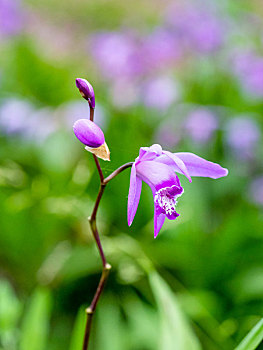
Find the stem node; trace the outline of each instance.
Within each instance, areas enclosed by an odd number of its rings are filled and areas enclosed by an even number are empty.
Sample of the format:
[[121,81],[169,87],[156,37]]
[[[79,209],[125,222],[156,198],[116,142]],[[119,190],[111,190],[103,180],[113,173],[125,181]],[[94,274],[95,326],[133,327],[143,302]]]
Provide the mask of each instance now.
[[89,307],[85,309],[86,314],[89,315],[93,314],[95,312]]

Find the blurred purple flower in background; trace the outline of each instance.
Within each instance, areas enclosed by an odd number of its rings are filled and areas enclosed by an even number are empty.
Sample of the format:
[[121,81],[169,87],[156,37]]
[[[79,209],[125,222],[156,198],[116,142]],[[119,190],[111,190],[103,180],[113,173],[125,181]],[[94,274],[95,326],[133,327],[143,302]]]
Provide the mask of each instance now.
[[[72,127],[73,124],[79,119],[85,118],[89,118],[89,105],[83,100],[81,101],[77,100],[75,101],[70,101],[59,106],[55,112],[58,116],[59,119],[64,121],[66,128],[71,131]],[[110,116],[105,117],[105,111],[103,107],[98,103],[96,102],[95,116],[96,122],[100,127],[106,128]]]
[[143,38],[142,41],[141,55],[140,58],[143,62],[143,66],[145,71],[155,69],[159,69],[166,65],[173,64],[180,58],[182,54],[181,45],[176,35],[169,30],[159,27],[147,37]]
[[179,87],[175,80],[170,77],[164,76],[159,77],[155,78],[146,82],[141,95],[143,102],[147,107],[154,108],[160,110],[164,110],[168,108],[178,99],[180,94]]
[[[78,119],[89,118],[89,105],[84,101],[75,101],[66,103],[59,106],[55,109],[47,108],[36,109],[29,101],[18,98],[8,98],[10,99],[3,100],[0,106],[0,133],[10,135],[16,135],[28,141],[33,141],[37,143],[45,141],[48,136],[60,130],[72,131],[72,126]],[[96,106],[95,115],[99,125],[106,128],[109,118],[105,118],[105,109],[98,104]]]
[[255,204],[263,206],[263,176],[257,177],[259,178],[254,179],[250,185],[249,190],[250,200],[252,200]]
[[206,53],[211,52],[219,48],[223,40],[223,26],[219,19],[212,10],[211,6],[205,5],[202,3],[188,3],[173,5],[167,8],[167,12],[166,19],[167,23],[171,25],[173,29],[181,39],[184,46],[188,49],[192,49]]
[[191,138],[194,141],[198,143],[204,143],[208,141],[213,136],[214,132],[218,127],[218,121],[216,116],[213,112],[206,108],[197,108],[189,113],[185,121],[184,125],[186,132]]
[[[148,80],[159,74],[170,74],[169,69],[180,68],[188,59],[192,59],[192,51],[199,53],[206,53],[213,52],[219,48],[223,41],[224,33],[223,24],[216,14],[216,11],[211,4],[195,3],[184,4],[168,6],[163,21],[150,32],[146,34],[138,34],[134,28],[120,31],[99,32],[92,35],[89,45],[89,49],[100,72],[111,84],[115,83],[114,90],[118,91],[123,82],[129,83],[129,92],[123,100],[127,100],[122,104],[121,100],[117,93],[113,92],[115,103],[118,107],[124,107],[137,103],[137,98],[134,87],[141,78]],[[148,107],[152,105],[151,99],[146,92],[145,102]],[[170,103],[170,97],[167,97],[167,103],[163,102],[163,108]],[[169,95],[170,87],[167,87],[167,96]]]
[[139,53],[137,49],[137,45],[135,37],[131,33],[113,32],[104,32],[96,34],[92,37],[91,51],[97,63],[102,70],[105,77],[109,79],[121,77],[121,78],[128,77],[133,77],[141,72],[141,63],[138,57]]
[[0,132],[7,134],[14,134],[23,133],[27,128],[27,123],[29,119],[34,112],[33,106],[27,101],[21,99],[11,98],[3,101],[0,107]]
[[10,135],[14,134],[28,140],[36,142],[41,142],[45,140],[50,134],[56,131],[58,126],[56,122],[53,117],[53,111],[49,109],[40,109],[38,110],[33,107],[31,103],[25,100],[12,98],[10,99],[4,100],[0,108],[0,132],[4,134]]
[[110,91],[110,98],[113,104],[120,109],[129,107],[137,103],[139,99],[139,91],[138,84],[137,84],[131,79],[120,79],[120,78],[113,81],[112,82],[112,83]]
[[178,177],[175,172],[185,175],[191,183],[191,176],[209,177],[215,179],[228,175],[228,170],[215,163],[210,162],[191,153],[172,153],[167,151],[163,151],[161,145],[155,144],[150,147],[141,147],[139,154],[134,163],[131,170],[130,181],[130,185],[128,199],[128,225],[131,225],[137,210],[141,193],[142,181],[146,182],[150,187],[152,191],[154,200],[154,237],[157,237],[165,219],[175,220],[179,215],[176,211],[177,198],[182,195],[183,190]]
[[41,143],[45,141],[50,135],[56,132],[59,128],[58,121],[54,118],[54,114],[52,109],[48,108],[43,108],[35,111],[31,116],[27,122],[27,127],[24,133],[23,134],[24,137],[37,143]]
[[240,117],[230,120],[226,125],[226,140],[229,145],[236,153],[240,158],[244,158],[251,157],[254,152],[261,135],[259,127],[256,122],[252,119],[244,116],[245,117]]
[[240,80],[244,90],[252,96],[263,98],[263,56],[259,56],[251,52],[244,52],[235,55],[233,62],[234,62],[235,72]]
[[160,126],[157,130],[155,135],[154,138],[156,142],[160,143],[167,148],[173,148],[180,142],[181,138],[181,135],[180,128],[177,124],[175,119],[174,123],[173,120],[169,120],[169,121],[162,124]]
[[22,30],[24,22],[24,12],[22,8],[21,4],[19,0],[0,0],[0,36],[10,36],[18,34]]

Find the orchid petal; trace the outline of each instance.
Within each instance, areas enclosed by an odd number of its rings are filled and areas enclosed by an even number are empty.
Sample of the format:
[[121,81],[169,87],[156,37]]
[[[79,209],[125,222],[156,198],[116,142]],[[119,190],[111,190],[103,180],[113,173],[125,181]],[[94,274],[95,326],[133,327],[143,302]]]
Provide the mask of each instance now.
[[140,149],[139,156],[139,160],[142,161],[142,160],[145,161],[153,160],[157,157],[161,155],[162,151],[162,147],[158,144],[155,144],[149,147],[141,147]]
[[132,223],[137,210],[140,198],[142,184],[142,180],[136,176],[136,170],[135,165],[134,163],[131,169],[130,182],[130,183],[128,199],[128,225],[130,226]]
[[153,145],[149,147],[149,150],[156,153],[158,156],[161,155],[162,151],[162,147],[158,144],[153,144]]
[[141,178],[145,182],[152,188],[153,186],[157,191],[162,188],[167,187],[176,186],[181,188],[181,186],[178,178],[171,167],[165,164],[159,162],[153,161],[144,161],[136,164],[136,170],[137,176]]
[[156,211],[156,207],[155,205],[154,218],[154,238],[156,238],[164,223],[166,215],[162,213],[158,213],[157,209]]
[[183,161],[188,171],[191,176],[208,177],[215,179],[225,176],[227,176],[228,172],[228,170],[224,168],[222,168],[219,164],[208,161],[192,153],[184,152],[175,153],[175,155]]
[[[165,214],[161,212],[157,204],[154,201],[154,238],[156,238],[164,223],[166,216]],[[153,195],[153,199],[155,196],[156,190],[155,188],[151,186],[152,191]]]
[[186,176],[190,183],[192,180],[190,176],[187,168],[183,161],[175,154],[172,153],[168,151],[162,151],[163,155],[157,158],[156,161],[158,161],[168,165],[172,167],[174,171],[179,172]]

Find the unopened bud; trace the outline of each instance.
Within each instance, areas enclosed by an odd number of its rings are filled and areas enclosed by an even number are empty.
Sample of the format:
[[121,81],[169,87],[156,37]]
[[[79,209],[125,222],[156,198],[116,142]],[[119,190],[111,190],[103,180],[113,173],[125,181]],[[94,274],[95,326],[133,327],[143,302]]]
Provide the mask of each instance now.
[[73,126],[73,130],[77,139],[81,142],[86,146],[85,149],[90,152],[94,154],[98,157],[104,160],[110,160],[110,152],[106,143],[105,138],[103,132],[98,125],[97,126],[94,122],[87,119],[80,119],[75,122]]
[[91,108],[95,109],[95,96],[93,88],[91,84],[86,80],[81,78],[77,78],[76,81],[76,85],[79,90],[82,97],[86,99],[89,103]]

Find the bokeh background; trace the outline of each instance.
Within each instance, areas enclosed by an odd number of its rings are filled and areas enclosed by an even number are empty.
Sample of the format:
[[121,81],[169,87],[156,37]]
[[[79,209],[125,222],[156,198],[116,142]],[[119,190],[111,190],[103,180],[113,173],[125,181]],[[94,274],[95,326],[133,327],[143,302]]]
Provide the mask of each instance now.
[[83,1],[69,0],[0,0],[0,322],[0,349],[5,350],[80,349],[83,335],[84,309],[92,299],[100,276],[101,264],[87,221],[98,190],[99,180],[92,158],[73,135],[72,126],[76,119],[88,117],[88,104],[80,95],[75,86],[75,77],[87,78],[93,85],[96,97],[95,119],[104,131],[113,161],[101,163],[106,176],[122,164],[136,159],[140,147],[160,143],[166,150],[194,152],[229,169],[229,177],[217,180],[196,177],[191,185],[180,176],[185,191],[178,204],[179,217],[176,221],[166,222],[157,239],[153,240],[153,202],[150,188],[144,186],[137,214],[132,227],[128,228],[126,218],[129,169],[108,185],[99,210],[98,225],[107,257],[113,268],[94,320],[91,349],[102,350],[152,350],[233,349],[260,319],[263,313],[263,163],[262,131],[263,93],[263,0],[178,1],[136,0],[132,1],[110,0]]

